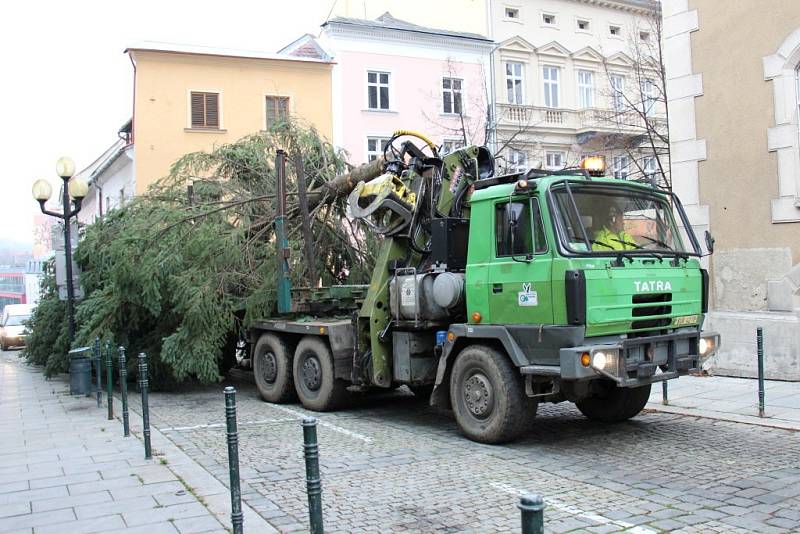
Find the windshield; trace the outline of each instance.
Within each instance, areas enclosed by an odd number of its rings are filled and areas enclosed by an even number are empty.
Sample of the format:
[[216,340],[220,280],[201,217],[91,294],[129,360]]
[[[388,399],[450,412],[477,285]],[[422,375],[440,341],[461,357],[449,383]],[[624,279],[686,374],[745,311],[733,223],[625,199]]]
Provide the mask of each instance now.
[[565,185],[556,186],[552,191],[559,224],[562,244],[568,251],[575,253],[609,253],[616,254],[621,252],[648,253],[696,253],[686,248],[674,220],[670,204],[661,197],[646,191],[638,191],[614,186],[606,187],[570,184],[569,191]]
[[8,316],[7,320],[4,326],[22,326],[24,322],[28,320],[30,316],[24,315],[25,316],[19,315],[12,315]]

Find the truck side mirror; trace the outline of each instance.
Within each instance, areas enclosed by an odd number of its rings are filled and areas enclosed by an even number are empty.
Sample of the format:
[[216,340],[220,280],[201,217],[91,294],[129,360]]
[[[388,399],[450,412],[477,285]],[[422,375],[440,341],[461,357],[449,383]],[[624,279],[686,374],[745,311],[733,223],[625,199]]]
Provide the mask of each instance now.
[[712,254],[714,250],[715,240],[715,239],[712,235],[707,229],[705,232],[705,241],[707,250],[709,254]]

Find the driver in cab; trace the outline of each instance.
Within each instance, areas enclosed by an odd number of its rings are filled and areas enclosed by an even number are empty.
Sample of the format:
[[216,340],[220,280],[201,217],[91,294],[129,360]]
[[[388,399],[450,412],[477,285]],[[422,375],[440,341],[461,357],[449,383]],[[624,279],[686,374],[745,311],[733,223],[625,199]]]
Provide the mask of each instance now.
[[603,227],[596,233],[592,241],[592,249],[596,251],[619,250],[631,250],[640,248],[633,238],[624,228],[624,218],[622,210],[614,203],[608,209]]

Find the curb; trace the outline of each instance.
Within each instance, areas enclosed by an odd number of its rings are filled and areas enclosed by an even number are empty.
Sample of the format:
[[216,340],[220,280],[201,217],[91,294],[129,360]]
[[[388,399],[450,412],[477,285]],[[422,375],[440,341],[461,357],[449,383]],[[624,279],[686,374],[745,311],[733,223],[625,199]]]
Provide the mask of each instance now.
[[707,411],[668,405],[663,405],[659,403],[648,402],[645,409],[653,412],[657,412],[689,416],[700,418],[745,424],[792,431],[800,431],[800,423],[795,423],[787,421],[738,414],[716,413],[711,413]]

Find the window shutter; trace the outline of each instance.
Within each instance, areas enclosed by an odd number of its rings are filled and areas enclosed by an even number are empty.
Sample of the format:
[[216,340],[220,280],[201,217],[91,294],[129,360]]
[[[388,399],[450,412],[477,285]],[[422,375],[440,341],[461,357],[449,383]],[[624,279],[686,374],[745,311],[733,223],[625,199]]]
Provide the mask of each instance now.
[[194,128],[201,128],[205,126],[205,108],[204,93],[191,92],[191,126]]
[[206,115],[205,126],[211,128],[219,128],[218,94],[212,93],[206,93],[205,95]]

